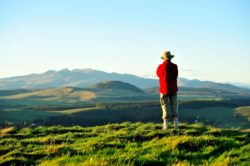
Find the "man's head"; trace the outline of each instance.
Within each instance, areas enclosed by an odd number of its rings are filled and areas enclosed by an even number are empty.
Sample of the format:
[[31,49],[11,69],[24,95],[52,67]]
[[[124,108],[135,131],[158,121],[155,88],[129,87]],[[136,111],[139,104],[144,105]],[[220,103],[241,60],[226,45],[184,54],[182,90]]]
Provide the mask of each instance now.
[[161,59],[166,60],[170,60],[175,56],[173,55],[172,55],[170,51],[164,51],[162,54]]

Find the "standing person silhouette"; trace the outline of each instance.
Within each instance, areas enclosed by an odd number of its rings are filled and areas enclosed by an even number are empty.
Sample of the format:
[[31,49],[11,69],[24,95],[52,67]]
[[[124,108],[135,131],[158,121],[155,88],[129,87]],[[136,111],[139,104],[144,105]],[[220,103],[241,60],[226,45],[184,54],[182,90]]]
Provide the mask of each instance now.
[[164,60],[163,63],[158,66],[156,73],[159,78],[159,82],[160,86],[159,90],[160,94],[160,102],[162,110],[163,128],[161,129],[166,130],[168,127],[168,120],[170,119],[169,115],[170,111],[171,110],[174,123],[174,128],[178,130],[178,111],[177,94],[178,88],[177,84],[178,72],[178,66],[170,61],[175,56],[173,55],[172,55],[170,51],[165,51],[160,58]]

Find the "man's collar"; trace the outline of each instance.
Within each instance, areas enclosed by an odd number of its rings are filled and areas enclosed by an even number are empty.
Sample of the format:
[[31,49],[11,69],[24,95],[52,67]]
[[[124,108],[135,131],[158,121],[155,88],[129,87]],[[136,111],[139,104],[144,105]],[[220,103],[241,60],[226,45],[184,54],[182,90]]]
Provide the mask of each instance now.
[[163,63],[163,64],[170,63],[171,63],[171,60],[165,60]]

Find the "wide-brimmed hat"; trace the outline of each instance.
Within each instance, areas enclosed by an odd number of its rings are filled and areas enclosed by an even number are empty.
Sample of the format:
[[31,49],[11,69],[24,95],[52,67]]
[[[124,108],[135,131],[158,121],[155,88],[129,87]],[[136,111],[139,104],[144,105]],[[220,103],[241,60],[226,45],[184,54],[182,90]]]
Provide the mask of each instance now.
[[173,55],[172,55],[170,51],[164,51],[162,54],[161,59],[165,60],[169,60],[173,58],[175,56]]

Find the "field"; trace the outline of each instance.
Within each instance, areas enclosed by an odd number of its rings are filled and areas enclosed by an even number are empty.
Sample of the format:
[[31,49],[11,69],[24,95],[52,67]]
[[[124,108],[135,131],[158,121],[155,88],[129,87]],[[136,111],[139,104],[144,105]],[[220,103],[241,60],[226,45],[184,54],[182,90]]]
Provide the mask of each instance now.
[[[214,126],[225,128],[238,128],[236,127],[243,128],[250,128],[250,122],[245,117],[241,116],[237,113],[236,112],[234,107],[207,107],[209,108],[190,109],[186,109],[180,110],[180,117],[186,117],[183,119],[188,120],[191,122],[199,122],[208,123]],[[196,117],[196,118],[194,117],[195,115]]]
[[18,130],[14,128],[2,129],[0,133],[1,138],[0,143],[0,165],[9,165],[13,164],[18,165],[164,165],[168,164],[177,165],[250,165],[250,132],[233,129],[222,129],[205,126],[201,124],[192,124],[194,125],[181,124],[179,130],[174,130],[171,124],[169,130],[165,131],[161,130],[161,125],[153,123],[132,123],[126,122],[118,124],[108,124],[103,126],[85,127],[75,126],[69,127],[55,126],[47,127],[25,128]]
[[[74,125],[89,126],[102,125],[110,123],[119,123],[128,121],[133,122],[152,122],[157,123],[161,122],[161,110],[159,101],[153,100],[151,101],[139,101],[131,102],[131,101],[111,103],[97,103],[93,104],[79,103],[51,103],[39,104],[15,105],[7,102],[5,107],[4,102],[0,103],[4,106],[0,110],[0,126],[5,127],[12,125],[15,125],[21,127],[28,127],[32,124],[47,126],[53,125],[74,126]],[[190,124],[199,122],[200,123],[212,125],[216,127],[227,128],[233,128],[248,129],[250,128],[249,111],[250,100],[207,100],[195,100],[193,99],[189,101],[180,100],[179,105],[180,122],[190,123]],[[18,103],[15,100],[10,102]]]
[[236,108],[236,113],[247,118],[249,122],[250,120],[250,106],[246,106],[244,107],[240,107]]

